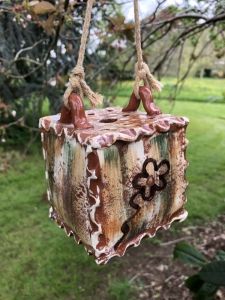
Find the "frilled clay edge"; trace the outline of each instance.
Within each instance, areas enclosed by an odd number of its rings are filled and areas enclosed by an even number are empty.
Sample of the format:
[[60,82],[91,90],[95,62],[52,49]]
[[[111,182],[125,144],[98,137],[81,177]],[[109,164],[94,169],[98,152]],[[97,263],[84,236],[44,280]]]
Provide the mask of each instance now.
[[53,207],[50,207],[49,212],[49,218],[50,218],[55,221],[58,226],[64,230],[68,237],[74,237],[74,240],[79,244],[83,244],[85,248],[85,249],[89,255],[94,255],[96,263],[99,264],[105,264],[111,259],[114,257],[121,257],[125,254],[127,249],[131,247],[135,247],[139,246],[143,238],[150,237],[148,238],[153,238],[156,234],[159,229],[163,229],[168,230],[171,226],[174,221],[182,222],[187,218],[188,214],[188,212],[184,209],[181,210],[176,212],[172,217],[169,222],[163,225],[147,230],[130,241],[123,250],[124,251],[118,251],[116,252],[113,247],[108,253],[106,253],[97,258],[95,255],[95,250],[89,245],[84,244],[79,238],[74,231],[61,220],[56,211],[54,211]]
[[117,141],[135,142],[140,136],[153,136],[154,134],[177,130],[179,128],[186,127],[190,121],[185,117],[177,117],[169,115],[161,114],[154,117],[149,116],[145,113],[141,112],[132,112],[128,113],[122,112],[121,108],[105,108],[107,109],[86,110],[86,115],[89,123],[93,126],[93,128],[78,130],[71,124],[65,124],[59,123],[60,115],[48,116],[40,119],[39,126],[40,129],[46,131],[53,129],[56,135],[59,136],[64,135],[69,138],[76,138],[81,145],[97,149],[110,146]]
[[[180,118],[169,115],[160,115],[155,118],[151,118],[139,112],[137,113],[130,113],[129,116],[136,116],[136,121],[138,118],[138,126],[133,125],[133,129],[132,131],[131,119],[129,123],[129,133],[135,131],[136,134],[131,136],[128,134],[122,136],[113,132],[114,139],[109,142],[111,143],[99,144],[93,143],[103,132],[103,130],[98,131],[99,136],[96,133],[96,129],[94,125],[94,130],[74,130],[72,125],[66,125],[58,124],[59,115],[44,118],[40,119],[40,127],[42,130],[49,131],[52,127],[56,134],[60,136],[64,133],[67,136],[74,137],[76,136],[81,144],[95,148],[100,148],[106,146],[110,146],[118,140],[122,140],[130,142],[136,141],[141,135],[150,136],[162,132],[166,132],[171,129],[175,130],[182,127],[186,128],[189,122],[187,118],[183,117]],[[111,258],[123,256],[128,248],[133,246],[135,247],[139,246],[143,238],[148,237],[154,237],[156,233],[159,229],[169,229],[171,225],[174,221],[182,222],[187,218],[188,212],[182,208],[173,214],[167,222],[157,227],[148,229],[141,234],[129,241],[123,249],[117,251],[112,247],[108,252],[104,253],[101,250],[96,257],[96,249],[95,249],[89,245],[84,244],[85,249],[89,255],[94,255],[97,264],[106,264]],[[78,244],[82,244],[82,242],[75,232],[66,224],[62,220],[51,206],[49,212],[49,217],[55,221],[61,229],[62,227],[67,235],[68,236],[73,236],[75,240]],[[188,166],[188,163],[186,159],[186,149],[188,142],[186,139],[183,146],[184,154],[184,159],[186,164],[185,171]],[[105,110],[98,110],[97,114],[100,115],[105,114]],[[184,175],[184,181],[187,188],[188,185],[185,174]],[[184,190],[183,196],[185,205],[186,202],[186,196]],[[114,107],[113,112],[118,111],[121,115],[121,110],[115,109]],[[88,139],[88,135],[94,137],[94,140]],[[94,203],[93,208],[95,205],[95,210],[100,207]],[[122,123],[120,123],[119,129],[121,134]],[[93,111],[87,111],[92,114]],[[98,118],[98,123],[101,122]],[[137,133],[137,126],[139,130]],[[140,115],[143,116],[139,119]],[[113,128],[118,131],[118,126],[117,129]],[[112,127],[109,129],[113,130]],[[90,148],[89,151],[92,152]],[[94,110],[95,114],[96,110]]]

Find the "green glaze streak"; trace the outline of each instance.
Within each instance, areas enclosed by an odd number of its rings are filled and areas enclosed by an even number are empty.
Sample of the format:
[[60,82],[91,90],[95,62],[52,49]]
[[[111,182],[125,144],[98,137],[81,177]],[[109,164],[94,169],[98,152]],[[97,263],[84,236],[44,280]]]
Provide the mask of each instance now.
[[69,173],[69,168],[71,171],[73,156],[74,158],[74,153],[70,143],[69,142],[65,142],[63,146],[63,155],[65,164],[68,168],[67,172]]
[[[72,173],[73,165],[75,150],[73,146],[74,145],[67,141],[65,141],[63,145],[63,155],[64,159],[63,160],[64,164],[63,177],[64,187],[66,187],[64,191],[63,204],[64,213],[67,215],[66,218],[68,220],[72,220],[73,211],[72,206],[72,199],[73,201],[72,192],[72,187],[71,183],[72,177]],[[70,224],[69,224],[67,225],[72,225]]]
[[104,151],[104,158],[106,162],[111,163],[117,163],[118,159],[119,159],[119,155],[118,150],[116,146],[111,146],[110,148],[106,148]]
[[157,144],[157,148],[159,149],[160,153],[160,159],[168,159],[168,133],[163,133],[159,135],[158,135],[152,139],[152,143]]
[[[159,151],[159,154],[160,158],[158,162],[159,163],[164,159],[168,159],[169,161],[169,148],[170,150],[169,143],[170,142],[169,140],[170,134],[168,133],[163,133],[153,138],[152,142],[156,144]],[[163,218],[164,220],[165,216],[168,216],[170,211],[171,205],[171,196],[170,198],[171,190],[171,186],[170,181],[169,179],[167,186],[164,190],[160,192],[161,198],[161,207],[160,212],[161,210]]]

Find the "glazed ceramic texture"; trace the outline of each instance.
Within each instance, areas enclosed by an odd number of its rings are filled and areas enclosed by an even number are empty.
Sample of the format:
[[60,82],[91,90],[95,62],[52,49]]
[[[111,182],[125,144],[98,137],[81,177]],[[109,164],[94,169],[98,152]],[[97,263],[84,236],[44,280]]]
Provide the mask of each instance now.
[[188,165],[185,156],[187,142],[185,135],[188,119],[184,117],[177,117],[161,114],[154,116],[149,116],[142,112],[124,112],[119,107],[86,111],[87,121],[93,128],[81,129],[74,129],[74,125],[59,123],[60,115],[51,116],[40,119],[40,125],[43,147],[43,153],[46,164],[46,178],[48,182],[48,198],[51,205],[50,212],[50,217],[56,221],[60,227],[64,228],[67,234],[74,236],[77,242],[83,244],[88,252],[94,255],[97,263],[102,264],[107,263],[109,259],[115,256],[123,256],[129,246],[138,246],[144,236],[153,237],[159,228],[168,229],[173,221],[181,221],[186,218],[187,213],[184,207],[186,200],[185,192],[187,185],[185,177],[185,171]]

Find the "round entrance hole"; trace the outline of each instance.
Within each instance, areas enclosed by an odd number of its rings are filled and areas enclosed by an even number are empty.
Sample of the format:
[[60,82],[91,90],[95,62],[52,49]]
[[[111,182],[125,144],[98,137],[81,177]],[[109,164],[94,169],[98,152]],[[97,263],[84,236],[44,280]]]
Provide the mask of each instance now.
[[100,120],[100,123],[112,123],[117,121],[117,119],[113,118],[109,119],[104,119]]

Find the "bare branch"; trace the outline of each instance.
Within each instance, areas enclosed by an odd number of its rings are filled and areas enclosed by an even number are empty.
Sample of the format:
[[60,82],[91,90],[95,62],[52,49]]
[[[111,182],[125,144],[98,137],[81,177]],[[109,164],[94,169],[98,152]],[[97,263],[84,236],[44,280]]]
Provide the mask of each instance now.
[[13,60],[13,62],[17,61],[17,60],[21,53],[25,52],[26,51],[32,50],[33,49],[38,45],[44,42],[46,39],[42,39],[38,41],[33,44],[33,45],[19,50],[15,56]]

